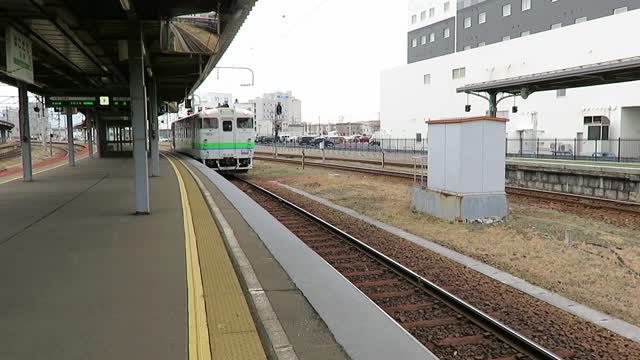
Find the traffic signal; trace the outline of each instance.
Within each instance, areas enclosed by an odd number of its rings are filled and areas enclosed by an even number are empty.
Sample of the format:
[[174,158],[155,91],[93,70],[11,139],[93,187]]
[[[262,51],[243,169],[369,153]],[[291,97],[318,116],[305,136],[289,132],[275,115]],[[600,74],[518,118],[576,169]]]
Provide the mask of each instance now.
[[185,108],[191,109],[192,107],[192,103],[191,99],[185,99]]
[[276,107],[276,113],[277,115],[281,115],[282,113],[282,107],[280,102],[279,101]]

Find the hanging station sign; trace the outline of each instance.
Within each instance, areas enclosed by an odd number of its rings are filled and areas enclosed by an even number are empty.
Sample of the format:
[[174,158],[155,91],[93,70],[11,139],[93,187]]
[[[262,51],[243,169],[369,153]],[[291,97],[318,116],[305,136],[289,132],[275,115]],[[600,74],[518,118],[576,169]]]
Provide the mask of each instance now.
[[131,100],[130,97],[95,96],[50,96],[46,98],[46,106],[55,108],[66,107],[77,107],[109,109],[120,109],[118,108],[129,109]]
[[6,48],[6,61],[7,75],[16,79],[32,84],[34,83],[32,49],[32,45],[30,39],[10,26],[6,28],[5,38]]

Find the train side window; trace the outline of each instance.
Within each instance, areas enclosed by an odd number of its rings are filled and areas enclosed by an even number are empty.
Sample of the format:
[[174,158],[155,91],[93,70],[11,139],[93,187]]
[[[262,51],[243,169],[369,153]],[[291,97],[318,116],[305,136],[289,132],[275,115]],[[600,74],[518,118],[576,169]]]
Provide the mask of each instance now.
[[240,129],[252,129],[253,127],[253,119],[251,118],[238,118],[237,121],[237,128]]
[[225,132],[229,132],[233,130],[233,124],[231,120],[224,120],[223,123],[223,131]]
[[218,118],[212,118],[211,121],[211,127],[214,129],[218,129],[219,127],[219,123]]
[[196,119],[196,128],[198,129],[202,129],[203,127],[202,125],[203,119],[198,119],[200,118]]

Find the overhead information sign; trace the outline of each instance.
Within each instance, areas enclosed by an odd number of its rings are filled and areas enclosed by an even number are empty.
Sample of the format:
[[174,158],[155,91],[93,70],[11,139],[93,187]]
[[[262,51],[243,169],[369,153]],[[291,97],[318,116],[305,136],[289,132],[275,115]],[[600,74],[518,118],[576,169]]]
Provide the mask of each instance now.
[[93,96],[51,96],[46,99],[46,107],[86,107],[103,108],[107,109],[112,108],[130,108],[130,97]]
[[33,71],[32,48],[31,40],[10,26],[6,27],[6,42],[6,64],[8,76],[32,84],[34,83]]

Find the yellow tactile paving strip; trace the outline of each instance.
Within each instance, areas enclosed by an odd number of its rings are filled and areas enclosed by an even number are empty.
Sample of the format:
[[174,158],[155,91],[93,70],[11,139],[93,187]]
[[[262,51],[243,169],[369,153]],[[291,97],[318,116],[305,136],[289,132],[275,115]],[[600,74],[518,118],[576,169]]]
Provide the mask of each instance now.
[[203,287],[210,344],[213,359],[236,360],[244,359],[251,360],[266,359],[254,322],[252,318],[241,287],[227,252],[222,238],[204,198],[195,181],[181,162],[176,159],[170,159],[175,165],[186,190],[197,247],[197,255],[199,259],[201,282]]

